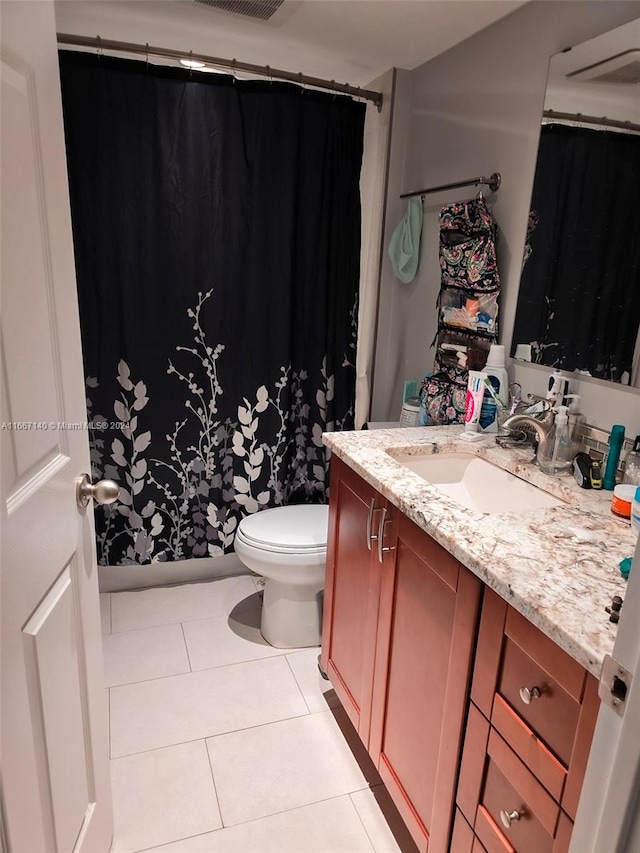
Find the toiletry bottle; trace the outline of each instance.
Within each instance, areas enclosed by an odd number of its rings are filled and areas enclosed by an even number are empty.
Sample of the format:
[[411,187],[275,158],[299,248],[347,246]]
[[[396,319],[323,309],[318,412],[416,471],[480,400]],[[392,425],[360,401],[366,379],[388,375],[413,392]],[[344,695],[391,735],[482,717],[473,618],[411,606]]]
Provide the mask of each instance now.
[[[486,364],[481,372],[489,381],[497,397],[503,402],[505,407],[508,406],[509,383],[505,363],[505,349],[503,345],[491,344]],[[485,388],[479,424],[482,431],[487,432],[497,432],[497,406],[500,405],[487,388]]]
[[604,478],[603,479],[603,489],[610,491],[614,489],[616,482],[617,469],[621,450],[625,434],[625,429],[623,425],[613,425],[610,436],[609,443],[609,450],[607,456]]
[[564,377],[559,369],[555,369],[549,378],[546,398],[550,403],[552,407],[565,404],[564,398],[568,391],[568,380]]
[[632,450],[626,456],[624,474],[622,483],[640,486],[640,435],[635,437]]
[[634,497],[632,504],[631,513],[631,521],[632,527],[639,531],[640,531],[640,485],[636,489]]
[[464,422],[464,431],[461,436],[464,440],[471,441],[482,439],[482,434],[478,432],[478,425],[483,397],[483,382],[484,378],[481,372],[470,370],[468,374],[468,383],[466,399],[466,406]]
[[543,453],[538,450],[537,460],[539,468],[546,474],[557,475],[571,472],[573,459],[572,446],[569,430],[567,407],[561,405],[556,408],[556,416],[548,440],[545,444],[547,450]]

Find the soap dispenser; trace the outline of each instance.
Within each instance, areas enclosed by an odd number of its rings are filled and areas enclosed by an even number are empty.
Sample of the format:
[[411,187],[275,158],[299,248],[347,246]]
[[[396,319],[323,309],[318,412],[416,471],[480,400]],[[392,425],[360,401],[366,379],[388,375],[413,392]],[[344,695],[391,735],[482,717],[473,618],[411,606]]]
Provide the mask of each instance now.
[[560,475],[572,471],[573,451],[569,427],[568,407],[560,405],[555,408],[556,415],[549,437],[544,446],[544,453],[539,449],[537,458],[538,466],[544,473],[552,475]]
[[580,410],[580,405],[581,397],[577,394],[566,394],[565,399],[569,400],[568,407],[569,435],[572,443],[573,457],[579,452],[582,446],[583,433],[583,429],[586,423],[586,417]]

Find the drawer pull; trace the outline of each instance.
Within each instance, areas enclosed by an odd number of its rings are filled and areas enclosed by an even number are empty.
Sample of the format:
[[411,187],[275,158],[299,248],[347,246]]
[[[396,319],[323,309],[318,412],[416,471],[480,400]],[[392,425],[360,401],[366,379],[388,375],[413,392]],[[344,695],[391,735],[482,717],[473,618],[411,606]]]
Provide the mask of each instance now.
[[500,811],[500,817],[501,821],[505,828],[510,828],[512,823],[519,821],[522,815],[520,811],[514,809],[508,813],[505,809]]
[[370,552],[372,549],[372,542],[378,537],[373,535],[372,536],[372,531],[373,515],[376,510],[375,505],[375,497],[371,499],[368,514],[367,520],[366,535],[367,547]]
[[386,519],[387,509],[382,507],[377,537],[378,549],[378,559],[380,563],[383,563],[383,553],[395,550],[393,546],[387,547],[383,547],[385,525],[391,523],[391,519]]
[[522,702],[528,705],[535,699],[540,698],[542,694],[541,690],[537,686],[531,687],[533,688],[521,687],[519,690],[519,694]]

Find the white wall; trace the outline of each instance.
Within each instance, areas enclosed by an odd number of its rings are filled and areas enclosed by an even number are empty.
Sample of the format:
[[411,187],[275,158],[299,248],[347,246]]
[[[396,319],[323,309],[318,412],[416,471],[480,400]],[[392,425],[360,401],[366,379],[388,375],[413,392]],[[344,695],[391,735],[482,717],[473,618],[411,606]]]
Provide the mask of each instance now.
[[[640,18],[632,23],[615,28],[568,51],[554,56],[550,66],[545,102],[545,109],[575,113],[580,112],[584,114],[640,123],[640,97],[636,85],[590,82],[583,78],[573,78],[568,75],[614,56],[640,48]],[[632,57],[627,56],[626,61],[631,61]]]
[[[401,191],[410,191],[499,170],[504,183],[495,197],[494,213],[500,229],[499,264],[502,278],[501,341],[509,346],[512,337],[526,227],[535,166],[548,63],[551,55],[640,16],[640,2],[537,0],[410,73],[407,85],[410,99],[406,151],[394,156],[405,163]],[[465,191],[426,196],[420,271],[411,286],[396,281],[388,264],[383,267],[372,419],[385,420],[397,416],[401,400],[403,378],[419,378],[432,368],[434,351],[429,348],[436,325],[435,301],[439,287],[436,210],[444,203],[464,196]],[[579,393],[584,395],[583,409],[589,422],[608,429],[613,422],[626,424],[628,433],[640,433],[640,393],[596,381],[580,383]],[[518,365],[510,367],[510,375],[522,383],[525,391],[538,392],[543,386],[544,378],[539,369]],[[385,246],[403,210],[390,190]],[[401,120],[406,121],[406,106],[398,105]]]

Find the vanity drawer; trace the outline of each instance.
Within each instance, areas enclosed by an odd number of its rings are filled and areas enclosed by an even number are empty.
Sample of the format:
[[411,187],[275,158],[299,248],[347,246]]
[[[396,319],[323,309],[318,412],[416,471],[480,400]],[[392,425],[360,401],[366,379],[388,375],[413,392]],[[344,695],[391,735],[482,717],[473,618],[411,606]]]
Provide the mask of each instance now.
[[[471,703],[468,719],[456,801],[457,822],[466,818],[466,824],[473,826],[475,839],[472,853],[483,850],[493,853],[566,853],[573,824],[561,810],[558,800],[544,788],[528,766],[522,761],[480,712]],[[503,825],[500,811],[521,813],[518,820],[513,820],[508,828]],[[459,823],[458,837],[465,840],[465,824]],[[468,850],[461,842],[460,853],[464,853]],[[450,853],[459,853],[453,845]]]
[[499,696],[513,709],[527,727],[560,761],[567,768],[570,762],[576,736],[587,676],[586,670],[532,624],[492,591],[486,588],[484,598],[472,692],[472,700],[488,719],[492,718],[494,703]]
[[[523,853],[514,848],[504,835],[501,829],[493,820],[484,807],[479,807],[476,825],[474,843],[471,853]],[[573,824],[567,816],[561,811],[557,830],[552,849],[552,853],[568,853],[571,836],[573,828]],[[450,853],[463,853],[452,846]],[[484,845],[480,842],[480,838],[484,841]]]
[[[535,735],[549,747],[566,767],[570,762],[580,711],[580,700],[566,691],[556,677],[545,669],[538,661],[519,646],[510,636],[506,635],[503,647],[503,654],[494,705],[502,698],[513,708]],[[564,654],[558,649],[557,654]]]
[[[522,853],[551,853],[560,810],[558,805],[498,734],[495,730],[490,730],[484,779],[478,806],[480,817],[476,816],[476,824],[485,822],[481,809],[489,815],[507,843]],[[507,829],[502,825],[501,814],[520,814]],[[476,833],[486,848],[491,851],[488,841],[476,828]]]
[[557,802],[561,802],[567,776],[567,770],[563,765],[537,737],[520,717],[500,695],[495,695],[491,719],[492,725],[553,797]]

